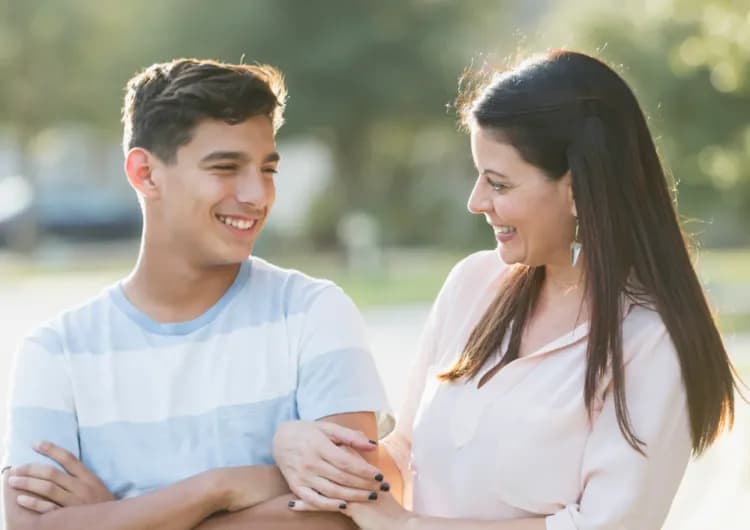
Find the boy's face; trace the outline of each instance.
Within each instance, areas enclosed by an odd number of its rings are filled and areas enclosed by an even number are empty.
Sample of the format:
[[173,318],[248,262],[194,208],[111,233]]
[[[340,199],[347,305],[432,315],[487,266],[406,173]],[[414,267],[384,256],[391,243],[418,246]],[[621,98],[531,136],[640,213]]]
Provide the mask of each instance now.
[[271,121],[265,116],[255,116],[233,126],[218,120],[204,120],[194,128],[191,141],[178,149],[175,161],[169,165],[157,160],[151,168],[151,177],[160,190],[157,200],[149,201],[150,218],[157,226],[151,227],[157,235],[156,240],[168,251],[181,254],[198,266],[223,265],[242,262],[250,254],[275,199],[275,176],[279,160]]

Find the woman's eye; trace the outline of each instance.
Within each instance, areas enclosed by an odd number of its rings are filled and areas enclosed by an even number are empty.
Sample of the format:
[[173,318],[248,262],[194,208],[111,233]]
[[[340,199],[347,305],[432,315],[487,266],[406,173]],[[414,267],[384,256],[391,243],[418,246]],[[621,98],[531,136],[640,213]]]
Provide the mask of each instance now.
[[510,188],[510,186],[501,182],[494,181],[488,178],[487,181],[491,188],[496,191],[504,191]]
[[219,165],[217,166],[213,166],[212,170],[213,169],[219,171],[235,171],[237,168],[237,166],[231,165]]
[[265,168],[262,170],[264,173],[273,174],[277,174],[278,172],[278,170],[274,168]]

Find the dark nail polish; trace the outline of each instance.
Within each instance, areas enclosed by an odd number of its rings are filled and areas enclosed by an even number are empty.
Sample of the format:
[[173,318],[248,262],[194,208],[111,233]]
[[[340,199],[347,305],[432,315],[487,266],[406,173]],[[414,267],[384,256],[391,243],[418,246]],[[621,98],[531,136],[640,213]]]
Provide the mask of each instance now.
[[384,477],[382,473],[379,473],[375,475],[374,478],[376,481],[381,482],[383,481]]
[[372,492],[368,497],[369,500],[375,500],[378,498],[378,494],[376,492]]
[[342,510],[347,508],[347,504],[346,503],[342,503],[338,505],[339,509],[343,509]]
[[288,507],[293,508],[295,505],[295,501],[289,501],[288,503]]
[[388,492],[390,490],[390,486],[389,483],[385,482],[381,484],[380,489],[380,490],[384,492]]
[[370,444],[375,445],[377,445],[377,441],[373,440],[368,440]]

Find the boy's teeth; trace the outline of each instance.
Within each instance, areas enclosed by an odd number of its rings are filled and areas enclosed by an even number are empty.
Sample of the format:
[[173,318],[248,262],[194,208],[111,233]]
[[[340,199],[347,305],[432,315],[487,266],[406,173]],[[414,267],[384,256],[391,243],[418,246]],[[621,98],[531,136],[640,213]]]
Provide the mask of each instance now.
[[228,225],[241,230],[246,230],[252,227],[255,223],[255,220],[251,221],[235,219],[223,216],[217,216],[220,221]]

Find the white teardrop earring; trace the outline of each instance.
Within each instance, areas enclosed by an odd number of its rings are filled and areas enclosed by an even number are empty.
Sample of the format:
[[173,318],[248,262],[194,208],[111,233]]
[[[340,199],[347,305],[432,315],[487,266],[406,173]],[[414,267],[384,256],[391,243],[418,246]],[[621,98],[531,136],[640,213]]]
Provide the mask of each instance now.
[[579,259],[582,248],[582,244],[579,240],[579,222],[577,217],[576,222],[574,239],[570,245],[570,254],[571,262],[572,266],[576,266]]

